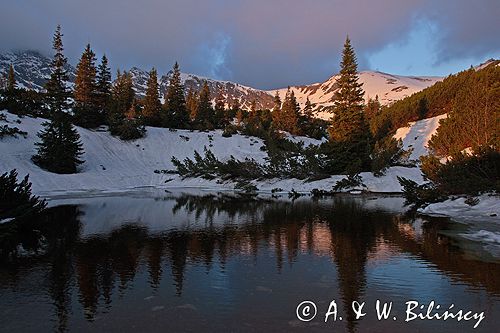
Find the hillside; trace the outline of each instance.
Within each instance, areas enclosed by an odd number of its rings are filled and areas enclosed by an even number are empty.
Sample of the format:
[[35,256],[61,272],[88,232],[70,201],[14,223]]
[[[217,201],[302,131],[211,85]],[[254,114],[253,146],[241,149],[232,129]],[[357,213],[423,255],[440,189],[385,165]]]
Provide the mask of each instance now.
[[[40,130],[43,119],[26,117],[22,118],[5,112],[10,126],[15,126],[29,133],[27,137],[7,137],[0,140],[0,149],[3,157],[0,161],[0,170],[4,172],[16,168],[21,176],[29,174],[32,182],[34,192],[41,195],[51,195],[78,192],[123,191],[145,187],[158,187],[162,188],[175,187],[195,187],[216,190],[233,190],[234,183],[220,183],[215,180],[211,181],[199,179],[182,179],[175,175],[154,173],[155,170],[172,169],[171,156],[181,159],[193,156],[195,150],[202,151],[204,146],[212,150],[219,159],[226,159],[233,155],[236,159],[252,158],[263,164],[268,154],[259,149],[264,145],[261,139],[240,135],[224,138],[221,131],[201,132],[184,130],[170,131],[169,129],[148,127],[146,137],[132,142],[122,141],[103,131],[94,131],[78,128],[85,151],[84,157],[85,161],[79,174],[61,175],[47,172],[34,165],[29,158],[35,153],[36,133]],[[404,176],[422,182],[419,168],[392,167],[385,176],[377,178],[370,173],[361,173],[367,190],[375,192],[399,192],[401,188],[395,176]],[[260,190],[269,192],[276,187],[286,192],[292,189],[308,192],[315,188],[329,190],[344,176],[333,176],[326,179],[310,182],[306,182],[295,179],[271,180],[255,183]],[[416,142],[413,129],[402,131],[399,136],[403,139],[405,146],[413,145],[418,153],[426,153],[425,147],[426,141],[434,130],[436,120],[419,122],[413,125],[423,137]],[[293,137],[295,141],[301,140],[308,144],[317,144],[321,141],[301,137]],[[6,124],[0,120],[0,125]],[[17,125],[16,120],[22,122]]]
[[[446,114],[451,115],[448,125],[442,128],[450,133],[444,138],[447,142],[452,139],[457,142],[450,143],[457,149],[461,150],[471,146],[472,142],[482,143],[480,135],[498,133],[498,127],[494,120],[499,109],[500,91],[498,84],[500,77],[500,60],[490,60],[480,65],[449,76],[441,81],[406,98],[397,101],[385,108],[371,120],[372,131],[382,136],[395,132],[398,128],[403,127],[410,122]],[[448,153],[447,149],[438,149],[440,153]],[[457,133],[456,128],[462,129]],[[475,131],[476,127],[482,129]]]

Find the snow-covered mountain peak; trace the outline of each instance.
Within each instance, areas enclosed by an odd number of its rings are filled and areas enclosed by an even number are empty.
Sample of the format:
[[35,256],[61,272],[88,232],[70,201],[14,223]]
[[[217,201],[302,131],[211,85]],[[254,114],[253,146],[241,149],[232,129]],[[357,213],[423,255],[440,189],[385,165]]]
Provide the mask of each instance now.
[[[427,77],[405,76],[395,75],[377,71],[363,71],[359,73],[359,79],[365,92],[365,100],[377,97],[382,105],[387,105],[410,95],[432,85],[437,82],[443,79],[442,77]],[[303,107],[308,97],[315,107],[318,116],[325,119],[329,119],[332,115],[325,110],[329,107],[333,105],[334,96],[337,89],[337,80],[339,76],[338,74],[331,77],[322,83],[317,83],[309,85],[297,86],[291,86],[290,88],[294,93],[299,103]],[[277,90],[282,99],[286,92],[287,88]],[[273,96],[276,90],[270,91]]]
[[[443,78],[437,77],[423,77],[394,75],[377,71],[363,71],[358,74],[363,86],[366,99],[378,97],[383,106],[422,90]],[[250,109],[252,102],[255,101],[257,108],[272,108],[275,90],[266,91],[253,88],[229,81],[223,81],[186,73],[181,73],[181,81],[187,90],[192,89],[199,91],[206,80],[212,93],[212,99],[221,91],[228,105],[238,101],[243,109]],[[37,90],[42,90],[44,85],[50,74],[50,59],[37,51],[24,51],[22,52],[7,52],[0,55],[0,77],[5,83],[10,63],[14,66],[16,77],[19,87]],[[291,86],[299,103],[303,106],[308,97],[313,104],[318,116],[326,119],[332,116],[325,110],[333,104],[333,99],[337,86],[336,81],[339,75],[334,75],[325,81],[308,85]],[[142,98],[145,94],[149,70],[145,70],[138,67],[132,67],[129,71],[132,75],[137,96]],[[167,88],[172,71],[165,73],[158,73],[158,77],[160,89],[160,96],[162,100]],[[75,67],[68,65],[70,80],[69,84],[75,80]],[[283,99],[287,88],[277,90]]]

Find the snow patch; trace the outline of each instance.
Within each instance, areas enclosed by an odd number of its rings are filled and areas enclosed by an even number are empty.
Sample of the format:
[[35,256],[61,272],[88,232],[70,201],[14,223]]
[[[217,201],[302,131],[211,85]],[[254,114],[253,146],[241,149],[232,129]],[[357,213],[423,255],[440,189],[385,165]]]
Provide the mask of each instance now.
[[438,128],[440,120],[445,119],[447,114],[437,116],[409,123],[409,126],[400,128],[395,132],[394,138],[403,140],[403,148],[406,150],[413,149],[409,159],[418,160],[420,156],[426,155],[429,153],[427,144]]
[[466,203],[467,198],[463,197],[445,200],[447,201],[431,204],[418,210],[419,213],[432,216],[448,216],[459,221],[476,221],[483,222],[485,221],[500,222],[500,196],[494,195],[482,195],[476,198],[480,201],[476,205],[471,206]]

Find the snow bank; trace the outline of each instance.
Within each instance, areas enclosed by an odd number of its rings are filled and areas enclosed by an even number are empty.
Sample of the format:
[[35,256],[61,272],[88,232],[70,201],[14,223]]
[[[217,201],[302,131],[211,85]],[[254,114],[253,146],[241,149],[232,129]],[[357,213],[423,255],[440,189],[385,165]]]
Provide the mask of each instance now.
[[77,174],[65,175],[59,175],[42,170],[32,163],[30,158],[36,151],[34,143],[38,141],[36,134],[42,127],[43,119],[37,119],[28,117],[20,118],[21,124],[16,124],[17,116],[5,112],[11,126],[15,126],[28,133],[27,138],[19,138],[7,137],[0,140],[0,150],[2,157],[0,161],[0,171],[4,172],[16,168],[21,177],[29,173],[34,193],[41,194],[49,192],[79,191],[122,190],[145,186],[155,186],[162,185],[169,176],[155,173],[154,170],[173,169],[171,161],[172,156],[182,159],[193,156],[195,150],[203,153],[204,146],[212,150],[219,158],[226,159],[233,155],[236,159],[253,158],[259,162],[263,162],[267,154],[259,149],[265,145],[261,139],[239,135],[235,135],[229,138],[222,137],[222,131],[202,132],[192,132],[185,130],[172,131],[161,128],[147,128],[147,137],[127,143],[104,132],[87,130],[82,128],[77,128],[85,151],[83,158],[85,162],[81,167],[81,172]]
[[500,222],[500,196],[488,195],[484,195],[477,197],[479,203],[473,206],[468,205],[465,201],[468,198],[462,197],[447,200],[443,202],[431,204],[424,208],[419,209],[418,212],[426,215],[435,216],[448,216],[456,220],[471,221],[489,221]]
[[[372,192],[387,193],[399,193],[403,190],[396,177],[400,176],[411,179],[419,183],[423,183],[424,181],[419,168],[392,167],[388,169],[384,175],[380,177],[376,177],[370,172],[365,172],[360,174],[363,183],[366,187],[356,187],[348,191],[354,191],[363,190]],[[281,179],[258,182],[253,182],[262,191],[271,191],[274,189],[282,189],[283,192],[288,192],[293,189],[298,192],[309,192],[314,189],[324,190],[328,191],[332,189],[336,182],[342,180],[346,176],[339,175],[312,182],[295,179]]]
[[463,237],[471,240],[483,242],[488,243],[500,244],[500,234],[499,232],[495,232],[484,230],[479,230],[479,231],[469,234],[461,234]]
[[[15,126],[28,133],[27,138],[19,138],[7,137],[0,140],[0,151],[2,155],[0,162],[0,173],[16,168],[20,177],[29,174],[33,190],[36,195],[49,196],[60,194],[87,192],[109,192],[114,193],[144,187],[155,187],[172,188],[189,187],[216,190],[234,190],[234,183],[230,182],[210,181],[202,179],[182,179],[178,176],[159,173],[153,171],[174,169],[170,159],[174,156],[181,160],[188,156],[192,158],[195,150],[202,153],[205,146],[212,151],[221,160],[227,159],[232,155],[237,159],[252,158],[263,164],[268,154],[260,149],[265,143],[259,138],[237,135],[227,138],[222,137],[222,131],[218,130],[209,132],[182,130],[173,131],[162,128],[147,128],[147,136],[138,140],[127,142],[114,137],[103,131],[94,131],[78,128],[85,152],[83,156],[85,162],[81,167],[81,172],[69,175],[59,175],[42,170],[32,163],[30,158],[36,151],[34,143],[38,141],[36,134],[42,127],[44,119],[27,117],[21,118],[5,112],[11,126]],[[358,189],[376,192],[400,192],[401,188],[397,180],[398,175],[412,179],[420,183],[423,181],[418,168],[393,167],[389,169],[386,175],[378,178],[369,173],[360,174],[366,187]],[[287,192],[293,189],[299,192],[308,192],[314,189],[329,190],[344,176],[334,176],[327,179],[311,182],[306,182],[296,179],[277,180],[254,182],[258,189],[265,192],[279,187]],[[305,145],[320,144],[320,140],[294,136],[293,141],[304,141]],[[20,125],[14,122],[20,120]]]
[[427,155],[428,153],[428,148],[427,146],[428,142],[435,133],[439,125],[439,121],[447,117],[447,114],[437,116],[410,123],[408,127],[399,128],[394,136],[395,139],[402,139],[404,150],[413,149],[410,159],[414,160],[418,160],[420,156]]

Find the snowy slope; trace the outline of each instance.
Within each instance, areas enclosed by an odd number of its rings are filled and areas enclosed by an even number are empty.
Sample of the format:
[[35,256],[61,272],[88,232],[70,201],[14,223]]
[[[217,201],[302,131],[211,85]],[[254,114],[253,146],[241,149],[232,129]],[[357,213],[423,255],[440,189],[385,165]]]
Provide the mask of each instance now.
[[[208,133],[183,130],[174,131],[158,128],[147,128],[147,137],[131,142],[122,141],[110,135],[106,132],[90,131],[82,128],[78,128],[85,152],[81,173],[70,175],[58,175],[44,171],[33,164],[30,159],[35,152],[36,133],[40,130],[43,119],[37,119],[26,117],[21,119],[22,124],[11,124],[29,133],[27,139],[10,137],[0,140],[0,151],[3,157],[0,163],[0,171],[4,172],[16,168],[21,176],[30,173],[34,191],[38,193],[45,191],[123,189],[142,186],[149,186],[162,184],[168,176],[153,173],[155,169],[172,169],[171,156],[182,159],[188,156],[192,157],[195,150],[202,152],[205,145],[221,158],[228,158],[232,155],[239,159],[253,158],[262,163],[267,155],[258,148],[264,145],[260,139],[238,135],[228,138],[222,137],[222,131],[215,131]],[[18,117],[7,113],[8,120],[13,121]]]
[[[438,77],[418,77],[393,75],[376,71],[364,71],[359,73],[359,82],[363,84],[362,88],[365,92],[365,100],[378,96],[379,100],[382,105],[387,105],[397,100],[401,99],[430,86],[444,78]],[[337,89],[336,81],[339,75],[334,75],[323,83],[319,83],[303,86],[294,86],[290,88],[294,93],[303,108],[307,98],[315,105],[318,117],[325,119],[331,118],[331,114],[323,111],[323,108],[333,105],[332,100]],[[287,88],[277,90],[281,98],[284,98]],[[277,92],[275,90],[269,92],[273,95]]]
[[427,143],[435,133],[439,125],[439,121],[447,117],[447,114],[437,116],[410,123],[408,127],[399,128],[396,132],[394,136],[395,139],[401,139],[403,143],[404,150],[413,149],[410,159],[418,160],[420,156],[427,155],[428,151]]
[[[147,128],[147,137],[131,142],[122,141],[104,132],[94,131],[78,128],[85,151],[83,158],[86,162],[82,165],[80,174],[60,175],[42,170],[32,163],[30,158],[35,152],[36,133],[41,129],[41,125],[44,120],[27,117],[21,118],[21,124],[15,124],[16,116],[6,113],[10,126],[15,126],[29,133],[27,138],[20,137],[16,138],[8,137],[0,140],[0,173],[16,168],[20,176],[30,174],[34,192],[40,195],[85,191],[120,191],[148,186],[157,187],[194,187],[215,190],[232,190],[235,183],[221,183],[200,179],[183,179],[174,175],[154,173],[154,170],[172,169],[171,157],[174,156],[181,160],[186,157],[192,157],[195,150],[202,152],[205,145],[220,159],[226,159],[233,155],[236,159],[253,158],[262,164],[268,155],[260,149],[264,144],[261,139],[239,135],[235,135],[229,138],[224,138],[221,131],[201,132],[184,130],[172,131],[162,128]],[[370,173],[363,173],[362,177],[369,191],[380,192],[399,192],[401,188],[396,177],[400,175],[422,182],[419,168],[391,168],[384,177],[376,178]],[[270,191],[275,188],[282,188],[284,192],[293,189],[303,192],[308,192],[314,188],[328,190],[343,176],[334,176],[328,179],[307,183],[298,179],[273,180],[255,183],[261,191]],[[308,138],[294,137],[295,141],[302,140],[307,145],[320,143],[320,141]]]

